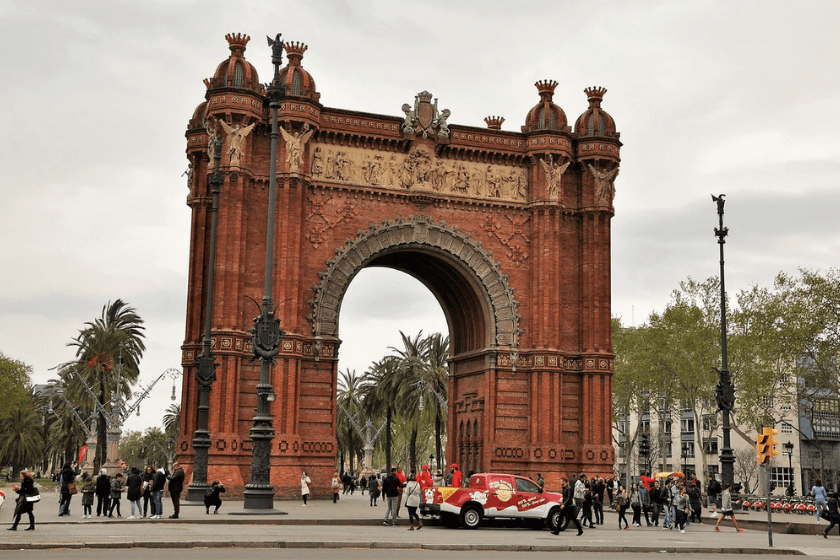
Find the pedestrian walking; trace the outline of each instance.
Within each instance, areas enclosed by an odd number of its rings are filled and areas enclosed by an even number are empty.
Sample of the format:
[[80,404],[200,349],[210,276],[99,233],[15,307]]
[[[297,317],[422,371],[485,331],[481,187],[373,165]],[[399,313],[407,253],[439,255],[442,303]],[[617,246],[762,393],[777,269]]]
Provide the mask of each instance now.
[[33,472],[26,470],[20,470],[21,485],[13,485],[12,490],[16,492],[18,496],[13,514],[13,525],[8,530],[16,531],[23,514],[27,514],[30,522],[29,526],[26,530],[35,530],[34,504],[40,500],[40,494],[34,484]]
[[714,518],[718,517],[717,509],[717,500],[721,493],[722,489],[720,482],[719,483],[713,475],[708,475],[707,491],[709,506],[712,510],[711,517]]
[[615,497],[616,509],[618,513],[618,521],[619,529],[622,529],[622,520],[624,523],[624,529],[629,531],[630,526],[626,518],[626,511],[628,507],[629,500],[625,488],[619,483]]
[[730,517],[737,532],[741,533],[746,530],[739,528],[734,514],[731,493],[732,486],[729,483],[724,490],[721,496],[721,513],[715,525],[715,531],[721,532],[719,527],[724,518],[728,516]]
[[387,503],[387,507],[383,521],[383,525],[389,525],[388,517],[391,516],[391,526],[397,526],[398,502],[400,495],[400,491],[402,488],[402,484],[396,475],[396,468],[392,467],[391,471],[384,479],[382,485],[382,491]]
[[812,488],[810,494],[814,499],[816,507],[816,514],[817,522],[819,523],[823,513],[826,509],[827,503],[827,494],[826,490],[823,486],[821,481],[819,478],[815,480],[815,484]]
[[559,532],[565,531],[569,524],[574,523],[578,531],[577,536],[583,535],[582,527],[577,518],[577,510],[574,504],[574,488],[569,483],[568,479],[564,477],[560,480],[563,499],[562,503],[561,518],[556,529],[550,532],[555,535],[559,535]]
[[417,523],[417,531],[423,528],[422,521],[418,515],[417,510],[420,504],[422,489],[416,478],[415,474],[411,473],[409,477],[404,491],[405,503],[408,515],[410,526],[409,530],[415,530],[415,519]]
[[337,472],[335,472],[333,477],[331,481],[331,487],[333,495],[333,504],[337,503],[339,496],[339,492],[341,485],[341,480]]
[[370,505],[372,507],[378,506],[377,501],[380,495],[380,483],[377,475],[371,474],[368,479],[368,486]]
[[822,536],[827,539],[832,528],[836,525],[838,525],[838,532],[840,532],[840,510],[838,507],[838,494],[834,493],[828,498],[825,517],[830,523],[828,527],[823,531]]
[[311,484],[311,480],[304,469],[301,476],[301,493],[303,502],[302,506],[306,507],[307,502],[310,492],[309,484]]
[[692,522],[702,523],[701,513],[702,515],[702,504],[700,491],[697,485],[689,485],[687,490],[691,511],[689,519]]
[[60,503],[58,516],[70,516],[70,504],[73,496],[76,492],[75,483],[75,473],[70,464],[66,462],[59,474],[60,496]]
[[676,524],[677,527],[681,533],[685,533],[686,523],[691,512],[689,496],[688,497],[687,489],[684,485],[680,487],[680,492],[677,497],[675,504]]
[[592,506],[596,525],[603,525],[604,521],[603,507],[606,488],[603,477],[598,477],[595,483],[592,487],[592,495],[593,497]]

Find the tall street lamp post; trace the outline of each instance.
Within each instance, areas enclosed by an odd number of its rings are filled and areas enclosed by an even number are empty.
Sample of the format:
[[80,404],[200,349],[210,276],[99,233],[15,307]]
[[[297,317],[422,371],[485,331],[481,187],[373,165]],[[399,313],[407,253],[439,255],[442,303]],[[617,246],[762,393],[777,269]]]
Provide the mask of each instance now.
[[270,167],[264,291],[260,316],[254,319],[253,338],[253,347],[256,359],[260,360],[260,377],[257,386],[258,406],[249,435],[252,441],[252,455],[251,478],[244,491],[244,507],[245,511],[273,511],[274,488],[270,483],[270,452],[275,433],[269,408],[275,396],[270,380],[271,367],[279,350],[281,332],[279,319],[275,318],[272,293],[273,284],[275,216],[276,185],[278,141],[278,111],[285,92],[279,73],[282,60],[283,41],[279,32],[275,39],[267,38],[272,50],[272,63],[274,67],[274,78],[267,88],[271,119]]
[[716,197],[712,194],[712,200],[716,202],[719,219],[719,227],[715,229],[715,234],[718,238],[720,255],[721,319],[721,343],[722,359],[721,368],[717,371],[719,375],[719,381],[716,387],[716,399],[718,408],[722,413],[722,427],[723,445],[720,455],[722,485],[725,488],[730,485],[734,484],[734,465],[735,459],[730,438],[730,414],[734,408],[735,396],[735,391],[728,368],[727,347],[726,304],[726,296],[724,274],[724,249],[725,239],[729,229],[723,226],[725,195],[722,194]]
[[794,482],[793,470],[792,465],[792,457],[793,453],[794,445],[791,441],[786,442],[788,443],[783,444],[784,449],[783,454],[788,456],[789,462],[789,467],[790,485],[791,495],[794,495],[796,486]]
[[214,143],[214,154],[215,170],[209,180],[212,193],[210,244],[210,250],[208,262],[208,275],[207,296],[205,310],[205,329],[203,343],[203,353],[196,363],[196,379],[198,386],[197,425],[192,443],[194,450],[193,481],[189,484],[186,499],[190,501],[202,501],[205,491],[209,488],[208,479],[208,455],[211,444],[210,433],[208,429],[209,411],[209,395],[212,384],[216,378],[215,369],[217,365],[211,353],[211,336],[215,271],[216,240],[217,234],[219,195],[223,178],[220,170],[221,164],[222,141],[218,137]]

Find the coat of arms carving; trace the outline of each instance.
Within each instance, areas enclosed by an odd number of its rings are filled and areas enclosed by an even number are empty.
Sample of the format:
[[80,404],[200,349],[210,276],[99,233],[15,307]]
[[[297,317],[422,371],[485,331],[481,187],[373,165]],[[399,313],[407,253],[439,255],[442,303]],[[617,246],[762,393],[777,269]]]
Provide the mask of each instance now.
[[432,134],[442,138],[449,138],[449,131],[447,120],[451,113],[447,108],[439,112],[437,97],[432,104],[433,95],[427,91],[423,91],[415,96],[414,108],[406,103],[401,107],[405,115],[405,120],[402,126],[403,133],[407,135],[412,134],[421,135],[425,138]]

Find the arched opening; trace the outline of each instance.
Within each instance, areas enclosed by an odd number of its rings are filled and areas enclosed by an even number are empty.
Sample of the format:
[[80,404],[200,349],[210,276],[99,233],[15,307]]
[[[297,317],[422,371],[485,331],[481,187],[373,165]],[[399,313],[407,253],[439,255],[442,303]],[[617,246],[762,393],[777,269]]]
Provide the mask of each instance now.
[[[430,464],[432,469],[439,469],[444,457],[447,438],[449,353],[449,328],[442,308],[435,296],[422,282],[403,272],[387,267],[367,267],[354,277],[342,299],[339,336],[342,341],[338,356],[337,405],[338,471],[358,479],[389,465],[419,469],[422,464]],[[388,418],[382,411],[376,384],[383,381],[383,373],[391,374],[388,385],[395,381],[398,385],[388,431]],[[405,362],[412,349],[418,350],[419,363],[413,372],[400,371],[410,365]],[[382,368],[390,360],[399,366]]]

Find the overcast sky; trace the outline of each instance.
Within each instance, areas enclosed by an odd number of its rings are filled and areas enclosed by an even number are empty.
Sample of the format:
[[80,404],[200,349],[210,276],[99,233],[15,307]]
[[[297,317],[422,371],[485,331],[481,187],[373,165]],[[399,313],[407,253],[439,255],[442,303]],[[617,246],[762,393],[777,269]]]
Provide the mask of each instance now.
[[[169,367],[179,367],[184,331],[190,210],[186,205],[185,128],[206,90],[202,83],[229,54],[225,33],[236,32],[252,36],[245,57],[257,66],[264,83],[271,77],[270,51],[264,38],[282,31],[284,39],[309,44],[302,64],[314,76],[324,106],[401,116],[400,106],[427,89],[451,112],[450,124],[483,126],[486,115],[505,116],[503,130],[518,131],[538,97],[534,82],[547,78],[559,81],[554,98],[572,122],[587,108],[584,87],[607,87],[602,107],[614,117],[623,142],[612,232],[613,313],[627,324],[641,324],[652,310],[663,310],[671,291],[688,276],[701,280],[718,274],[717,215],[709,194],[726,193],[726,284],[731,294],[755,284],[769,286],[777,272],[837,267],[840,250],[837,211],[840,206],[840,75],[838,71],[840,2],[738,1],[705,2],[425,1],[265,1],[227,2],[181,0],[105,1],[27,1],[0,6],[0,28],[6,47],[2,85],[3,118],[0,220],[0,352],[33,366],[36,383],[55,375],[47,370],[74,357],[68,341],[111,300],[123,298],[146,320],[147,352],[141,364],[141,383],[148,384]],[[398,332],[446,332],[442,312],[428,291],[406,275],[366,269],[351,285],[342,307],[340,368],[362,371],[400,342]],[[166,380],[127,425],[131,430],[159,424],[171,390]]]

